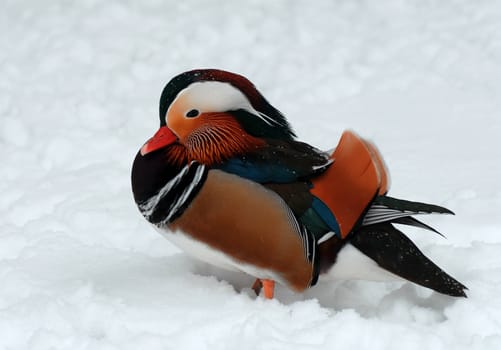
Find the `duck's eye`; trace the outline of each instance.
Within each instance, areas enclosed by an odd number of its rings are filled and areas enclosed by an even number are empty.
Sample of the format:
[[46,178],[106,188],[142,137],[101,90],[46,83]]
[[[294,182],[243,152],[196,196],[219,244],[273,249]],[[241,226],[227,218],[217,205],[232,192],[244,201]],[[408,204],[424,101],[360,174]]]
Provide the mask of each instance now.
[[191,118],[197,117],[199,115],[199,111],[197,109],[193,109],[191,110],[186,113],[186,117]]

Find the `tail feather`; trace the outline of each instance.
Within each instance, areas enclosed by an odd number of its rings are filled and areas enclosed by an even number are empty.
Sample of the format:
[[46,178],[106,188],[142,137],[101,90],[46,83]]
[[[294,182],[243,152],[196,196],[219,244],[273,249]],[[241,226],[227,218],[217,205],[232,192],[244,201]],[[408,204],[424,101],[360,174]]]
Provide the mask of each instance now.
[[425,287],[430,288],[440,293],[458,297],[466,297],[465,290],[468,290],[465,286],[449,275],[427,258],[411,240],[400,231],[389,223],[380,223],[378,224],[362,227],[355,231],[350,237],[350,243],[374,261],[383,268],[403,278]]
[[442,233],[430,226],[410,216],[406,216],[408,217],[404,217],[393,220],[392,223],[400,224],[417,227],[431,231],[443,237],[444,238],[446,238]]
[[413,201],[399,199],[387,196],[379,196],[374,199],[374,204],[380,204],[392,209],[404,211],[412,211],[418,213],[433,213],[450,214],[455,215],[452,211],[444,207],[432,204]]
[[363,219],[362,225],[365,226],[386,222],[394,222],[402,218],[409,217],[412,215],[437,213],[440,214],[450,214],[454,215],[454,213],[448,209],[437,205],[398,199],[386,196],[377,196],[374,200]]

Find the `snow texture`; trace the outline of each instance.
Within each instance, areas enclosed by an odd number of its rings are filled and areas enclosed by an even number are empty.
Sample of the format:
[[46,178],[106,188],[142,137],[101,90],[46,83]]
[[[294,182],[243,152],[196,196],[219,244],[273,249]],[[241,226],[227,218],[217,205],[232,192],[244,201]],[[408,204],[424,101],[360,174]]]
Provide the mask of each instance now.
[[[501,164],[501,5],[498,1],[436,0],[370,0],[130,1],[51,1],[3,0],[0,15],[0,144],[2,149],[0,175],[0,349],[402,349],[501,349]],[[411,238],[436,262],[470,288],[467,299],[448,298],[407,282],[324,281],[304,294],[295,294],[279,286],[276,299],[269,302],[251,294],[251,277],[221,271],[190,260],[150,227],[134,205],[130,188],[130,166],[137,150],[156,130],[159,94],[165,83],[179,72],[204,66],[236,71],[250,78],[273,104],[287,115],[301,139],[324,149],[334,148],[343,129],[350,128],[378,144],[392,172],[392,196],[431,202],[451,208],[458,215],[433,217],[426,221],[447,235],[448,240],[424,231],[411,230]]]

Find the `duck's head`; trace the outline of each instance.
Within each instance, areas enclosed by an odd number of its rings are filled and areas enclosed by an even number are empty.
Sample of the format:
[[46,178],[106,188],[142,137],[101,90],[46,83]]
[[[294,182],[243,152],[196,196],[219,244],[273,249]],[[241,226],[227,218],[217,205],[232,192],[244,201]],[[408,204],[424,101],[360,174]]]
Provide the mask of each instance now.
[[258,147],[266,138],[290,140],[295,136],[284,116],[268,102],[250,81],[241,75],[225,71],[213,69],[199,69],[183,73],[173,78],[165,87],[161,95],[159,108],[160,128],[156,133],[141,149],[141,154],[144,155],[176,143],[183,146],[189,158],[205,163],[216,163],[239,153],[245,152],[254,147]]

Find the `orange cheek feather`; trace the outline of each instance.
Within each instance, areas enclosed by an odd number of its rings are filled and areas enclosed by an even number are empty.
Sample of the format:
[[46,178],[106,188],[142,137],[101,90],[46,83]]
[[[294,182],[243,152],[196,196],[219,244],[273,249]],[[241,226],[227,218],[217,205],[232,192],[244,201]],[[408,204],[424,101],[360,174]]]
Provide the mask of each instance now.
[[170,109],[167,119],[168,127],[179,137],[179,141],[186,147],[189,159],[194,159],[204,164],[210,165],[219,163],[234,156],[247,153],[264,144],[263,140],[252,136],[247,133],[234,118],[231,114],[219,112],[209,113],[203,113],[197,117],[193,118],[188,118],[184,117],[185,111],[176,104]]
[[190,102],[187,96],[179,96],[174,104],[170,108],[166,117],[167,126],[176,134],[181,142],[184,143],[186,139],[201,123],[200,116],[196,118],[187,118],[183,115],[188,111],[186,109]]

